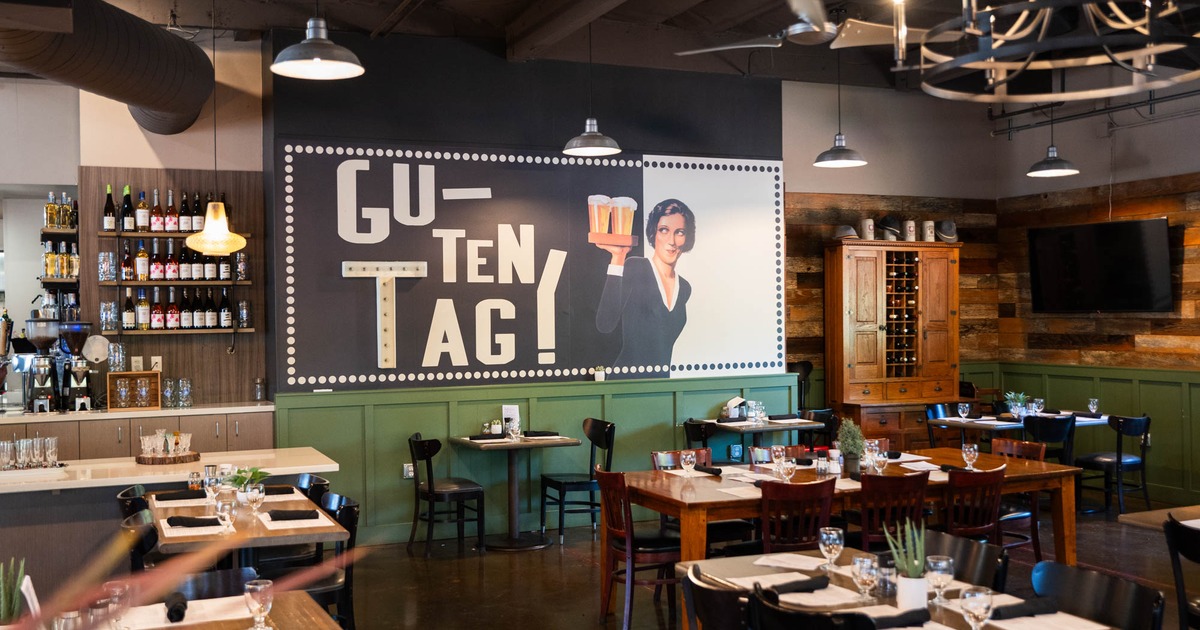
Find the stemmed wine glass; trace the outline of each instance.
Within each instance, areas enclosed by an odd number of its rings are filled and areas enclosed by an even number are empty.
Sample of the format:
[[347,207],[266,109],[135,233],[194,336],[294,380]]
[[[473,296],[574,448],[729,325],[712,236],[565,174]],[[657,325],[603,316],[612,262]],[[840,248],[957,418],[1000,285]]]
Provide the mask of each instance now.
[[246,604],[254,619],[254,625],[248,630],[264,630],[268,628],[264,620],[271,610],[273,599],[273,584],[271,580],[258,579],[247,582],[244,588],[244,593]]
[[844,549],[844,532],[842,528],[834,527],[824,527],[819,530],[819,549],[821,553],[826,559],[827,563],[820,568],[824,569],[827,575],[835,568],[834,563]]
[[786,448],[782,445],[773,445],[769,448],[776,477],[781,477],[781,460],[786,456]]
[[794,457],[782,457],[779,463],[780,469],[779,467],[780,474],[786,483],[790,483],[795,473],[797,464]]
[[680,455],[680,463],[686,474],[686,476],[691,476],[696,464],[696,453],[692,450],[683,450]]
[[518,421],[513,420],[508,423],[506,428],[510,441],[517,441],[519,437],[520,433],[520,425]]
[[877,475],[882,475],[888,464],[888,457],[886,452],[877,450],[870,461],[872,467]]
[[961,403],[961,402],[957,404],[957,410],[960,418],[965,419],[970,412],[971,407],[970,403]]
[[1088,398],[1088,410],[1092,413],[1096,413],[1099,407],[1099,398]]
[[960,605],[966,619],[971,626],[972,630],[979,630],[986,621],[990,618],[992,610],[992,590],[983,587],[974,586],[964,590],[960,597]]
[[873,556],[855,556],[852,561],[851,573],[854,582],[858,588],[862,598],[867,600],[871,599],[869,592],[874,587],[877,582],[878,576],[878,567],[876,558]]
[[1044,411],[1045,407],[1045,402],[1043,398],[1033,398],[1033,406],[1035,414],[1040,414]]
[[954,561],[952,557],[941,555],[931,555],[926,557],[926,575],[930,584],[934,588],[936,596],[932,603],[939,606],[945,605],[948,601],[944,596],[944,589],[952,582],[954,575]]
[[107,614],[113,630],[127,630],[119,622],[130,607],[130,588],[127,583],[120,581],[110,581],[102,584],[107,597],[108,607]]
[[265,500],[266,494],[265,485],[260,483],[247,486],[246,493],[248,502],[252,508],[252,514],[257,516],[260,508]]
[[216,499],[220,491],[221,481],[219,477],[214,476],[210,477],[206,477],[203,481],[203,486],[207,501],[214,506],[216,503]]
[[977,460],[979,453],[978,444],[974,443],[966,443],[964,442],[962,446],[962,456],[967,466],[967,471],[976,471],[972,464]]

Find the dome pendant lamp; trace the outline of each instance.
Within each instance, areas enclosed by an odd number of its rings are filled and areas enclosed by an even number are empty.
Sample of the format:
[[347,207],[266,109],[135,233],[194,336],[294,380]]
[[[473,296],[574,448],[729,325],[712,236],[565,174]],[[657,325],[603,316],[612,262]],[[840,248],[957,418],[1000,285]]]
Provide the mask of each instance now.
[[597,119],[592,116],[592,28],[589,22],[588,29],[588,117],[585,122],[585,128],[584,132],[568,141],[563,149],[563,153],[570,156],[583,157],[594,157],[614,155],[620,153],[621,149],[615,140],[599,132]]
[[365,71],[356,55],[348,49],[332,42],[328,37],[328,29],[325,19],[318,17],[308,19],[305,39],[299,43],[286,47],[279,53],[270,67],[272,73],[286,77],[309,80],[339,80],[361,76]]
[[838,107],[838,131],[835,136],[833,147],[819,154],[812,166],[824,168],[846,168],[863,166],[868,163],[860,153],[846,146],[845,138],[841,128],[841,82],[840,49],[837,58],[837,85]]
[[1053,105],[1050,109],[1050,144],[1047,150],[1047,157],[1033,164],[1026,173],[1027,176],[1040,178],[1061,177],[1075,175],[1080,172],[1073,163],[1063,158],[1059,157],[1057,148],[1054,143],[1054,128]]

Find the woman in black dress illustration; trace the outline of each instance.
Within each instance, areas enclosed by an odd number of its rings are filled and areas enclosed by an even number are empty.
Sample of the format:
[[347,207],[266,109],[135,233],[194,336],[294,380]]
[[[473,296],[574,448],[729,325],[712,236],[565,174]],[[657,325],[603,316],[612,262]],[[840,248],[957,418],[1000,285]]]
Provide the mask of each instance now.
[[628,256],[631,246],[596,245],[612,255],[596,318],[597,329],[604,333],[612,332],[619,323],[622,327],[622,348],[612,366],[636,368],[643,365],[646,370],[637,374],[666,376],[668,371],[660,368],[670,365],[673,346],[686,322],[686,305],[691,293],[690,284],[675,272],[680,255],[693,249],[695,234],[695,216],[685,203],[675,199],[667,199],[655,206],[647,219],[645,235],[648,243],[654,248],[651,258]]

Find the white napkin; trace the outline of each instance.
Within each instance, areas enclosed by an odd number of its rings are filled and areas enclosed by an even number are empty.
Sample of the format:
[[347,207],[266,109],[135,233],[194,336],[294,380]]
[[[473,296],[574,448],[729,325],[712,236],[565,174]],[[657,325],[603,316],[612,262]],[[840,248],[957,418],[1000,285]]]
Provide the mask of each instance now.
[[764,589],[772,587],[776,585],[803,579],[807,579],[811,577],[805,574],[796,572],[785,572],[746,577],[730,578],[724,579],[747,590],[753,590],[755,583],[759,584]]
[[490,438],[486,439],[470,440],[477,444],[491,444],[508,442],[509,440],[506,438],[501,437],[499,438]]
[[774,475],[759,473],[747,473],[745,474],[741,474],[731,478],[732,480],[750,483],[761,480],[768,481],[773,481],[778,480]]
[[989,626],[1001,630],[1042,630],[1049,628],[1056,630],[1105,630],[1108,626],[1065,613],[1060,612],[1050,615],[1040,615],[1029,617],[1022,617],[1005,620],[991,620],[987,622]]
[[246,619],[251,617],[244,598],[239,596],[213,599],[193,600],[188,602],[188,608],[184,620],[173,624],[167,619],[165,605],[160,603],[130,608],[121,619],[121,625],[133,630],[141,630],[151,628],[176,627],[194,625],[215,621]]
[[264,497],[264,502],[280,502],[297,500],[305,496],[294,488],[291,493],[273,495],[269,494]]
[[1022,424],[1016,421],[1004,420],[985,420],[981,419],[976,421],[979,424],[990,425],[994,426],[1001,425],[1017,425]]
[[1185,526],[1195,529],[1200,529],[1200,519],[1192,519],[1190,520],[1181,521],[1180,523]]
[[787,604],[810,607],[825,606],[836,606],[854,602],[859,600],[859,594],[855,591],[831,584],[827,588],[808,593],[789,593],[780,595],[780,601]]
[[748,421],[736,421],[734,422],[730,422],[720,423],[725,426],[730,427],[740,427],[753,426],[755,423]]
[[893,462],[900,463],[922,461],[932,459],[928,456],[924,456],[906,452],[902,452],[899,458],[891,460]]
[[[903,611],[891,605],[872,605],[870,606],[842,609],[838,612],[858,612],[866,614],[872,618],[881,617],[892,617],[901,614]],[[953,630],[952,628],[936,622],[930,621],[921,626],[907,626],[910,627],[920,627],[926,630]]]
[[929,483],[939,483],[948,482],[948,473],[940,470],[936,470],[930,471],[929,476]]
[[751,471],[747,466],[724,466],[722,469],[722,476],[727,477],[736,477],[756,474]]
[[848,478],[838,478],[835,483],[835,489],[847,491],[857,490],[861,490],[861,482]]
[[669,474],[682,477],[699,477],[714,476],[707,473],[696,470],[690,472],[683,469],[672,469],[661,471]]
[[745,487],[722,488],[718,491],[742,498],[761,498],[761,491],[758,487],[751,486]]
[[780,554],[771,554],[765,555],[755,560],[753,564],[759,566],[766,566],[802,570],[817,570],[825,564],[825,559],[806,555],[790,553],[782,553]]
[[333,523],[318,509],[318,517],[314,519],[309,519],[278,521],[272,521],[266,512],[260,512],[257,517],[263,525],[269,529],[273,530],[303,528],[309,528],[331,526]]
[[939,471],[941,467],[924,461],[917,462],[913,462],[900,464],[901,467],[909,470],[918,471],[922,471],[926,470],[933,471]]

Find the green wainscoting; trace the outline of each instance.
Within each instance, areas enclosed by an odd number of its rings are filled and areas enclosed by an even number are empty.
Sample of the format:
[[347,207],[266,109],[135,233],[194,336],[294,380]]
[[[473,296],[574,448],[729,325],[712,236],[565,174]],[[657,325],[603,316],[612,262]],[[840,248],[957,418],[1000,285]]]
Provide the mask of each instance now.
[[[445,441],[451,436],[479,433],[482,422],[500,417],[502,404],[519,404],[525,428],[555,431],[582,439],[581,421],[588,416],[616,422],[615,470],[644,470],[649,468],[649,451],[682,447],[685,442],[680,424],[690,417],[714,417],[726,401],[735,396],[763,401],[769,414],[797,409],[799,392],[795,374],[759,376],[430,388],[360,392],[330,392],[306,394],[279,394],[276,400],[276,439],[278,446],[313,446],[340,463],[340,471],[328,474],[334,491],[358,499],[364,505],[359,540],[366,545],[407,541],[412,520],[413,482],[402,478],[403,464],[411,461],[406,439],[415,432],[444,441],[442,451],[435,459],[435,475],[469,477],[486,487],[487,532],[502,533],[507,527],[507,455],[455,448]],[[540,505],[539,475],[544,471],[585,471],[589,452],[586,446],[530,450],[521,455],[521,529],[529,530],[537,527]],[[736,439],[721,434],[711,445],[719,458]],[[809,400],[810,406],[823,400],[823,383],[814,381]],[[568,526],[588,523],[587,515],[569,515]],[[436,530],[435,538],[454,538],[452,527]],[[557,523],[557,513],[550,513],[547,521]]]
[[[962,367],[963,378],[984,387],[999,387],[1004,391],[1022,391],[1029,395],[1044,398],[1050,407],[1086,410],[1087,398],[1100,398],[1102,411],[1124,415],[1148,415],[1152,418],[1150,447],[1148,457],[1151,500],[1181,505],[1200,504],[1200,456],[1200,431],[1194,428],[1200,421],[1200,371],[1165,370],[1008,363],[969,363]],[[1090,427],[1077,431],[1075,454],[1114,450],[1115,434],[1106,427]],[[1133,510],[1145,509],[1138,496],[1126,505]],[[1089,492],[1085,501],[1099,501],[1100,494]]]

